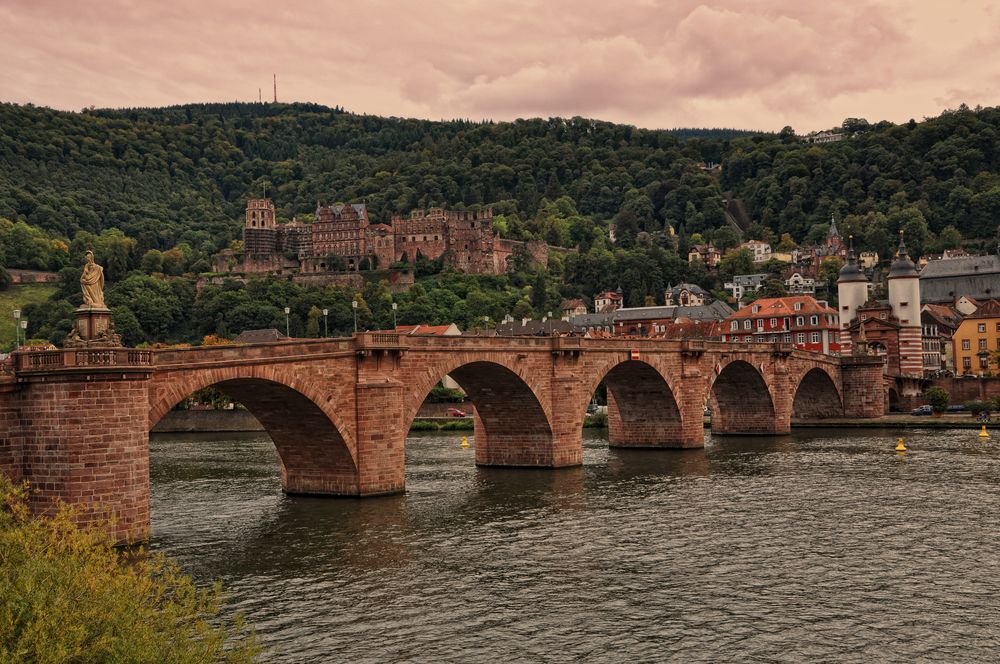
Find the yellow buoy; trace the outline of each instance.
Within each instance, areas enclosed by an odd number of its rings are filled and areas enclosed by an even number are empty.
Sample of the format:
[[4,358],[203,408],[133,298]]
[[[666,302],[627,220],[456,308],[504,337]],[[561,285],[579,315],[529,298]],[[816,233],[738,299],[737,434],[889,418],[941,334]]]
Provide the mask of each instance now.
[[904,440],[901,436],[898,440],[897,447],[896,445],[895,451],[899,452],[903,452],[907,451],[907,449],[904,443]]
[[981,432],[977,435],[981,438],[989,438],[985,424],[983,424],[982,427]]
[[463,436],[461,442],[460,447],[464,449],[465,448],[469,448],[470,446],[467,436]]

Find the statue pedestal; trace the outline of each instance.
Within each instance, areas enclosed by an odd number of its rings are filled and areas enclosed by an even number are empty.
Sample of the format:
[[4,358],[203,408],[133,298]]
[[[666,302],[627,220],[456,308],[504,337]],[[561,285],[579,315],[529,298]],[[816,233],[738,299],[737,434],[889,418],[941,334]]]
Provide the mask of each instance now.
[[122,347],[120,336],[115,333],[112,313],[107,307],[92,307],[84,305],[73,311],[74,325],[63,346],[69,348],[88,347]]

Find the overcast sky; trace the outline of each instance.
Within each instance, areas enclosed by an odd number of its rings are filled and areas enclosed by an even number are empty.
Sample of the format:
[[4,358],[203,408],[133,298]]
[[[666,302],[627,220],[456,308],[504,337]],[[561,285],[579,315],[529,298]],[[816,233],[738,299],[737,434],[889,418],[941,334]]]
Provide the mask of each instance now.
[[266,100],[271,97],[272,72],[278,75],[278,101],[312,101],[361,113],[429,118],[512,119],[519,117],[586,116],[649,127],[714,126],[776,130],[788,124],[800,132],[837,126],[846,116],[901,122],[965,104],[1000,105],[1000,12],[991,0],[466,0],[296,2],[292,0],[4,0],[0,5],[0,100],[74,110],[86,107],[152,106],[207,101],[256,101],[260,87]]

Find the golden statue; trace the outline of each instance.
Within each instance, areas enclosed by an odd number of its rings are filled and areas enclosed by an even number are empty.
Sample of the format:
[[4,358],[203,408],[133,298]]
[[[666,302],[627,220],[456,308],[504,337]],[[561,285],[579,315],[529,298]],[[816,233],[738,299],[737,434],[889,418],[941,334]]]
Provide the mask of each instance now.
[[94,255],[92,251],[86,251],[86,262],[80,280],[83,298],[83,306],[89,308],[106,308],[104,297],[104,280],[103,269],[94,262]]

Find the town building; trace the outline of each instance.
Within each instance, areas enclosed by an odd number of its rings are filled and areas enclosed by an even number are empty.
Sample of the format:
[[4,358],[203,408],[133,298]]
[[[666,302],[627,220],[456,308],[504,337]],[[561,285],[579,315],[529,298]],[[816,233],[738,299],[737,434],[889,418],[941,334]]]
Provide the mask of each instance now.
[[692,321],[710,321],[721,322],[733,313],[732,309],[723,302],[717,300],[706,304],[687,306],[659,306],[624,308],[614,312],[612,318],[612,333],[616,336],[662,336],[671,334],[669,330],[680,322],[685,324]]
[[802,141],[811,144],[823,144],[841,141],[848,137],[847,134],[832,130],[816,131],[798,138]]
[[720,250],[709,244],[701,244],[692,246],[689,251],[688,258],[689,263],[700,261],[709,267],[717,267],[721,259],[722,255]]
[[815,278],[803,275],[799,270],[792,270],[786,273],[787,277],[783,280],[788,294],[796,294],[815,295],[816,290],[815,285]]
[[[244,229],[244,246],[239,271],[247,273],[296,273],[306,274],[367,269],[385,269],[398,262],[415,263],[420,259],[441,260],[449,268],[472,274],[502,274],[508,272],[509,262],[520,252],[527,265],[546,266],[551,247],[540,241],[524,242],[501,239],[494,229],[491,209],[451,211],[438,208],[412,211],[408,216],[393,216],[391,225],[371,222],[365,204],[317,205],[312,223],[305,223],[296,219],[284,224],[277,224],[274,203],[269,199],[250,199],[247,204]],[[217,258],[216,267],[232,268],[233,252],[222,252]]]
[[920,290],[923,302],[936,303],[952,303],[957,297],[965,296],[978,300],[986,300],[1000,296],[1000,255],[987,255],[985,256],[971,256],[929,261],[920,274]]
[[760,299],[733,313],[726,319],[723,340],[735,343],[756,343],[779,342],[792,344],[798,349],[833,354],[840,353],[838,313],[824,301],[819,301],[810,296],[801,295]]
[[964,317],[952,306],[939,304],[923,304],[921,310],[923,365],[925,377],[937,374],[941,372],[955,372],[954,356],[952,340],[955,332]]
[[574,316],[587,314],[588,310],[586,305],[582,299],[577,298],[575,299],[571,299],[563,300],[560,306],[562,313],[563,320],[569,320],[570,317]]
[[769,243],[758,240],[750,240],[741,244],[738,248],[749,250],[752,254],[754,263],[764,263],[771,259],[772,255],[772,249]]
[[594,296],[594,301],[595,313],[604,313],[616,310],[621,308],[623,303],[623,294],[620,287],[615,291],[606,291]]
[[731,281],[725,282],[724,288],[732,293],[733,300],[737,302],[741,301],[745,294],[751,291],[757,292],[770,276],[766,273],[756,273],[754,274],[734,275]]
[[708,295],[699,285],[684,283],[673,286],[668,285],[664,293],[665,306],[696,306],[705,304]]
[[879,261],[879,256],[877,251],[862,251],[858,256],[858,264],[865,270],[871,270],[875,268]]
[[996,374],[997,360],[1000,355],[1000,303],[994,298],[982,303],[976,311],[962,320],[952,339],[957,375],[990,376]]

